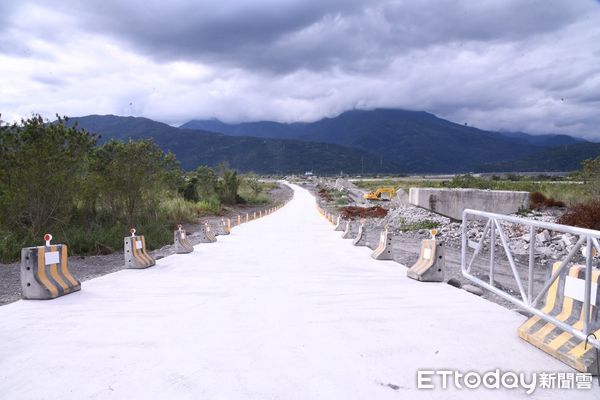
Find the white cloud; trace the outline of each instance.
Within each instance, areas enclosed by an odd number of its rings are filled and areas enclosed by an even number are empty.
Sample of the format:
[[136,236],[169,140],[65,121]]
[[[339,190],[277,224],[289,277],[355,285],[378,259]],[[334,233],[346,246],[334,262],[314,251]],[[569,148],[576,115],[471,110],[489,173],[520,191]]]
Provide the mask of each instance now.
[[489,129],[521,130],[536,133],[567,133],[600,140],[600,6],[594,1],[556,1],[551,8],[539,0],[523,1],[368,1],[333,2],[301,1],[243,1],[223,3],[178,1],[166,6],[163,2],[71,1],[10,1],[0,4],[0,110],[3,120],[12,120],[36,112],[50,118],[57,114],[73,116],[108,113],[143,116],[175,124],[191,119],[216,117],[228,121],[268,119],[280,121],[314,120],[353,108],[394,107],[429,111],[457,122]]

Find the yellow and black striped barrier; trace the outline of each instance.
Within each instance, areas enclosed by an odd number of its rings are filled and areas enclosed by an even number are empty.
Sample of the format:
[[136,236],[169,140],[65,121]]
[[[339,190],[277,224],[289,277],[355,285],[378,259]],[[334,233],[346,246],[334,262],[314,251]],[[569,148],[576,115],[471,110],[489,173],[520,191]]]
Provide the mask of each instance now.
[[125,267],[132,269],[142,269],[154,266],[156,262],[152,257],[148,255],[144,236],[135,236],[136,231],[133,227],[130,231],[132,235],[124,238],[124,249]]
[[204,222],[204,223],[199,233],[199,239],[200,243],[213,243],[217,241],[216,237],[210,226],[208,222]]
[[46,234],[44,238],[46,242],[45,246],[23,248],[21,254],[21,275],[22,299],[41,300],[53,299],[76,291],[81,290],[81,284],[70,272],[68,268],[68,251],[67,246],[63,244],[51,245],[52,235]]
[[194,248],[187,238],[186,231],[182,229],[182,225],[178,225],[178,230],[174,230],[174,242],[175,252],[178,254],[184,254],[193,252]]
[[[520,326],[518,330],[519,336],[530,343],[581,372],[597,373],[597,361],[595,348],[582,340],[546,321],[537,316],[533,316]],[[565,269],[549,288],[546,294],[544,305],[541,311],[571,326],[577,330],[583,330],[585,315],[583,304],[584,298],[585,266],[574,265]],[[600,303],[600,291],[598,287],[600,271],[594,270],[592,274],[592,285],[590,311],[590,332],[600,339],[600,322],[597,308]],[[557,262],[547,269],[547,281],[560,268],[561,262]]]

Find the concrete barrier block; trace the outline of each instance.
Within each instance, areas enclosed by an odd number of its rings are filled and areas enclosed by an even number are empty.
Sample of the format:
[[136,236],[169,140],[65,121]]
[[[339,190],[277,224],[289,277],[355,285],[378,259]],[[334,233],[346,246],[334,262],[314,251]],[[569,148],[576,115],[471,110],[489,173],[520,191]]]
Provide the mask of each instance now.
[[199,233],[199,239],[200,243],[213,243],[217,241],[216,237],[213,230],[211,229],[210,225],[206,222],[205,222]]
[[180,224],[177,230],[174,231],[174,242],[175,252],[178,254],[184,254],[193,252],[194,248],[187,238],[186,232]]
[[124,249],[125,267],[132,269],[144,269],[155,265],[156,263],[152,257],[148,255],[144,236],[135,236],[135,229],[131,229],[132,236],[124,237]]
[[358,232],[352,243],[355,246],[366,246],[367,244],[367,235],[366,228],[364,222],[362,222],[358,229]]
[[392,247],[392,236],[386,227],[381,233],[378,246],[371,255],[371,257],[377,260],[393,260]]
[[515,191],[506,191],[467,189],[411,188],[409,192],[409,200],[411,204],[428,210],[458,221],[462,220],[462,213],[467,208],[502,214],[511,214],[515,213],[521,209],[529,209],[529,192]]
[[415,264],[411,268],[407,270],[407,277],[420,281],[427,282],[443,282],[444,278],[444,250],[443,243],[434,239],[427,239],[422,241],[419,258]]
[[37,300],[45,300],[52,299],[81,290],[81,284],[70,272],[68,266],[68,251],[67,246],[63,244],[51,245],[49,239],[46,246],[42,246],[23,248],[21,252],[21,261],[20,268],[22,295],[22,299]]
[[344,239],[353,239],[353,231],[352,220],[351,222],[350,220],[346,222],[346,225],[342,235],[343,240]]
[[337,231],[344,231],[345,227],[345,225],[343,219],[342,220],[341,216],[338,216],[336,220],[336,224],[334,230]]

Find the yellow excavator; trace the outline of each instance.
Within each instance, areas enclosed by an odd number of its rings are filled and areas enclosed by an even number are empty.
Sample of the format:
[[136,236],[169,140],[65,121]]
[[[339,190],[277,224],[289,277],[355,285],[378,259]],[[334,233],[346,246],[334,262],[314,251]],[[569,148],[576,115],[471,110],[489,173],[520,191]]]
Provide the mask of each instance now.
[[378,201],[388,201],[392,199],[396,195],[396,191],[394,188],[386,187],[380,187],[374,191],[364,194],[363,197],[364,199]]

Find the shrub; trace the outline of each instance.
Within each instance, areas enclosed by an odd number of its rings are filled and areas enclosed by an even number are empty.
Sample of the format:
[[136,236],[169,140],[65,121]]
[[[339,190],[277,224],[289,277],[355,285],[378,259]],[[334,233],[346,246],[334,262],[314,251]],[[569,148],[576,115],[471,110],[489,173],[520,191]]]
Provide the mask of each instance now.
[[212,198],[213,199],[202,200],[197,203],[199,210],[200,215],[215,214],[217,214],[221,212],[221,204],[218,199]]
[[245,197],[243,198],[243,202],[247,204],[254,205],[263,205],[268,204],[270,203],[270,199],[266,196],[262,195],[255,195],[257,196],[253,196]]
[[30,232],[24,231],[14,231],[2,230],[0,227],[0,262],[6,263],[14,261],[19,259],[21,251],[21,248],[29,246],[34,242]]
[[600,200],[596,199],[586,203],[581,203],[569,208],[566,213],[561,216],[558,221],[561,224],[575,226],[589,229],[600,230]]
[[539,192],[531,192],[530,195],[530,209],[534,210],[535,209],[539,209],[543,207],[565,207],[565,203],[561,201],[555,200],[556,199],[546,197],[545,195]]
[[322,200],[326,201],[327,202],[331,202],[334,200],[332,195],[331,194],[329,190],[321,188],[323,189],[319,189],[318,193]]
[[224,166],[221,167],[222,172],[222,176],[219,182],[218,191],[221,202],[225,204],[233,205],[237,203],[238,195],[238,189],[240,185],[241,181],[236,172]]
[[201,207],[196,203],[184,200],[183,198],[174,198],[170,199],[164,200],[159,205],[160,215],[167,221],[174,223],[192,222],[200,215]]
[[253,196],[257,196],[262,192],[263,188],[263,186],[260,181],[258,176],[257,175],[253,173],[248,173],[244,178],[243,184],[244,183],[249,187],[252,192]]

